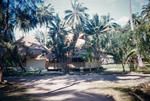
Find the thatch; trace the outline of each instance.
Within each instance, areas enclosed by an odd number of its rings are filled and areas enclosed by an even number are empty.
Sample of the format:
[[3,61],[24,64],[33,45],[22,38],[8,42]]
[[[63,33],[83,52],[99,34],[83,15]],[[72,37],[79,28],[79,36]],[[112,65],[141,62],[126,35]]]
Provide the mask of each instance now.
[[[81,49],[85,43],[84,34],[82,32],[79,36],[79,37],[75,46],[76,48]],[[66,41],[67,39],[70,43],[73,39],[73,35],[74,34],[70,33],[66,36]]]
[[38,41],[35,37],[36,36],[26,36],[21,38],[15,42],[17,44],[19,51],[21,54],[24,53],[24,55],[28,56],[30,58],[37,58],[38,56],[38,59],[41,55],[41,58],[43,54],[44,56],[44,53],[48,52],[48,49],[45,47],[39,42]]

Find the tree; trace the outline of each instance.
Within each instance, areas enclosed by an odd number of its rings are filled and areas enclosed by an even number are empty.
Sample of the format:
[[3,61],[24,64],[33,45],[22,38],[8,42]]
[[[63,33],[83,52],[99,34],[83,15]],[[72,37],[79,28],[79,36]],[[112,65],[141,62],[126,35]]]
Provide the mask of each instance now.
[[[129,50],[127,56],[126,55],[126,60],[131,60],[131,58],[133,62],[133,60],[135,61],[137,61],[131,64],[139,64],[136,66],[140,67],[144,67],[143,59],[144,60],[150,60],[148,59],[149,57],[148,53],[149,49],[149,37],[148,32],[149,32],[146,26],[147,26],[148,23],[146,19],[146,22],[144,17],[144,20],[143,17],[141,15],[133,14],[132,15],[132,19],[134,26],[134,31],[130,31],[130,30],[131,29],[127,28],[129,33],[133,34],[132,35],[132,39],[131,37],[132,43],[131,41],[132,45],[131,50]],[[134,65],[133,68],[135,68]]]
[[48,36],[46,32],[45,33],[39,30],[37,30],[35,35],[37,35],[35,37],[38,41],[39,42],[44,46],[46,46],[47,42],[48,37],[47,39]]
[[148,3],[147,4],[143,6],[142,14],[144,18],[148,20],[149,18],[150,20],[150,0],[148,0]]
[[[6,51],[1,51],[1,55],[3,52],[3,56],[1,56],[0,63],[0,75],[2,75],[2,71],[3,71],[5,61],[4,57],[9,49],[9,47],[7,47],[7,44],[12,44],[14,40],[14,35],[13,31],[14,29],[17,25],[25,31],[29,31],[31,29],[35,28],[39,22],[39,19],[37,15],[37,11],[39,7],[37,6],[42,3],[43,3],[43,0],[35,0],[37,1],[31,0],[14,0],[16,1],[10,0],[3,0],[0,2],[2,6],[0,6],[2,8],[0,9],[2,13],[1,14],[2,19],[1,20],[2,24],[0,26],[0,41],[2,44],[0,46],[0,50],[4,50]],[[16,60],[14,58],[16,54],[12,53],[14,52],[9,52],[11,57],[12,57],[12,60]],[[2,76],[0,78],[0,82],[2,82]],[[44,21],[46,21],[45,19]]]
[[[144,67],[144,62],[143,64],[142,58],[140,52],[139,46],[137,45],[140,45],[139,42],[140,41],[139,38],[135,37],[137,38],[133,40],[137,41],[136,42],[136,51],[137,55],[138,65],[140,67]],[[133,21],[135,17],[136,18],[137,17],[133,15],[132,12],[132,7],[131,0],[130,1],[129,4],[130,2],[129,8],[130,6],[129,10],[130,8],[130,23],[131,29],[133,32],[137,32],[135,30],[135,26],[137,30],[138,27],[134,24],[136,23]],[[144,15],[144,17],[148,22],[149,17],[150,18],[149,14],[150,16],[150,0],[148,0],[148,4],[144,6],[143,7],[142,15]]]
[[36,14],[38,21],[40,24],[41,25],[43,25],[44,22],[45,25],[49,25],[47,24],[49,23],[53,20],[55,11],[52,5],[50,4],[49,4],[45,6],[42,2],[41,6],[37,9],[37,14]]
[[64,20],[65,18],[66,23],[70,25],[71,25],[71,27],[75,29],[77,26],[81,26],[80,27],[86,22],[88,15],[86,12],[87,8],[82,5],[82,3],[79,3],[78,0],[73,0],[71,4],[72,6],[72,10],[66,10],[65,13],[66,14]]
[[74,52],[76,43],[79,36],[79,33],[83,31],[83,26],[87,20],[88,16],[87,12],[86,14],[87,8],[82,5],[82,3],[79,3],[78,0],[73,0],[71,4],[72,6],[72,10],[66,10],[65,13],[66,14],[64,20],[65,18],[65,23],[68,25],[70,25],[72,29],[72,33],[74,34],[73,36],[73,40],[70,45],[70,49],[71,47],[73,51],[72,54],[73,56]]
[[63,64],[64,63],[66,63],[66,59],[67,59],[66,53],[68,52],[69,48],[69,46],[65,39],[66,35],[67,35],[67,31],[65,27],[64,22],[62,22],[59,16],[58,17],[58,13],[48,26],[49,30],[49,37],[50,35],[49,39],[50,38],[48,43],[49,45],[49,47],[51,47],[53,51],[54,55],[55,53],[56,59],[56,60],[60,62],[61,63],[62,63],[62,66],[65,71],[66,72],[67,72],[67,68],[64,68],[67,66]]
[[98,15],[96,15],[98,14],[94,15],[92,19],[87,22],[84,26],[84,32],[89,35],[93,35],[92,45],[94,50],[93,50],[95,54],[96,57],[97,55],[99,59],[100,55],[100,50],[102,43],[100,43],[100,41],[102,38],[101,39],[102,35],[100,34],[105,34],[113,30],[113,29],[117,29],[115,28],[119,27],[119,25],[111,21],[114,19],[110,18],[109,14],[108,16],[102,16],[100,19]]

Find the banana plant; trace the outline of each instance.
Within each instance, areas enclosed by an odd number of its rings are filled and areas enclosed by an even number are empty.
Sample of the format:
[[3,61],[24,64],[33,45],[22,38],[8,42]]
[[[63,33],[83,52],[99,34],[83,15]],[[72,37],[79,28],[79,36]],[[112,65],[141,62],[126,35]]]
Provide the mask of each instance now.
[[[100,51],[102,44],[101,42],[100,44],[100,40],[104,39],[102,37],[107,35],[108,32],[112,31],[112,29],[114,29],[118,27],[119,25],[111,21],[114,19],[110,18],[109,14],[108,16],[102,16],[101,18],[96,14],[95,14],[92,19],[91,19],[87,22],[85,23],[84,28],[84,32],[88,35],[92,35],[93,37],[92,43],[93,43],[92,45],[94,50],[95,56],[100,56]],[[105,35],[102,35],[103,34]]]

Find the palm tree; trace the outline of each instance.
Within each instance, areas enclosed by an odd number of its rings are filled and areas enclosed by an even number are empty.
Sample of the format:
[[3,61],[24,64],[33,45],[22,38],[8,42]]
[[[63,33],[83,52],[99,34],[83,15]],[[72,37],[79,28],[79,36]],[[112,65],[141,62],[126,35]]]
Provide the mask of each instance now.
[[[69,47],[66,42],[65,38],[67,34],[68,31],[67,31],[65,27],[64,22],[63,23],[58,15],[57,14],[53,21],[51,21],[51,23],[47,26],[49,29],[49,35],[51,39],[50,40],[52,41],[49,41],[49,47],[52,47],[54,51],[55,57],[56,55],[57,61],[58,61],[62,63],[66,63],[66,55],[65,55],[69,49]],[[66,72],[67,70],[68,69],[63,67],[67,67],[63,65],[62,65],[62,66],[65,71]]]
[[143,6],[142,14],[145,19],[150,20],[150,0],[148,0],[148,4]]
[[[17,12],[18,13],[17,16],[18,14],[17,18],[16,16],[17,22],[16,21],[17,27],[21,27],[19,28],[26,32],[30,32],[28,31],[31,30],[37,27],[38,23],[40,25],[48,24],[52,19],[53,21],[53,17],[54,9],[51,4],[46,5],[46,7],[44,4],[40,4],[42,5],[37,8],[36,7],[36,11],[31,11],[29,10],[29,14],[33,15],[31,16],[27,15],[25,12],[21,13]],[[29,9],[31,8],[27,8]],[[31,14],[32,13],[34,14]]]
[[[44,2],[41,0],[35,0],[37,1],[29,0],[14,0],[16,1],[8,0],[4,0],[0,2],[2,6],[1,10],[3,11],[2,14],[2,22],[0,32],[0,43],[3,43],[0,46],[0,50],[7,50],[4,53],[2,57],[1,55],[0,64],[0,75],[3,75],[2,74],[4,64],[7,65],[2,61],[6,61],[5,56],[6,54],[7,56],[9,55],[12,61],[16,61],[15,56],[18,53],[12,52],[14,49],[11,50],[8,46],[7,48],[7,44],[11,44],[12,46],[16,46],[13,43],[13,32],[14,28],[18,25],[25,31],[29,31],[31,29],[35,28],[39,22],[37,15],[37,11],[39,3],[40,4]],[[0,76],[0,83],[2,80],[1,76]],[[0,51],[1,54],[2,51]],[[9,54],[7,54],[8,51]]]
[[[135,39],[136,43],[136,47],[137,53],[136,51],[137,54],[137,58],[139,68],[140,67],[144,67],[144,65],[139,51],[138,42],[136,41],[139,41]],[[133,17],[135,16],[132,16],[132,4],[131,0],[129,2],[130,18],[130,21],[131,31],[136,31],[134,30],[135,28],[134,29],[135,25],[134,27]]]
[[94,47],[95,51],[95,56],[99,56],[97,54],[99,53],[100,45],[101,47],[100,42],[100,40],[102,36],[100,36],[100,35],[105,33],[105,36],[107,32],[109,32],[113,29],[117,29],[115,28],[119,27],[119,25],[111,21],[114,19],[110,18],[109,14],[108,16],[103,16],[102,15],[101,20],[97,14],[95,15],[94,15],[92,19],[87,22],[84,26],[84,32],[89,35],[93,35],[93,45],[95,48]]
[[63,23],[58,15],[58,13],[53,20],[53,22],[52,20],[48,26],[47,26],[49,29],[49,34],[51,37],[53,41],[52,44],[53,42],[53,46],[55,46],[57,44],[63,44],[65,39],[65,35],[67,35],[67,33],[64,23]]
[[72,6],[72,10],[66,10],[65,13],[66,14],[64,20],[65,18],[66,23],[70,25],[71,25],[71,27],[75,29],[77,26],[82,26],[84,22],[85,23],[86,22],[88,15],[86,12],[87,8],[83,6],[82,7],[82,3],[79,3],[78,0],[74,0],[74,2],[73,0],[71,4]]
[[132,16],[132,4],[131,0],[129,0],[129,6],[130,18],[130,25],[132,32],[134,29],[134,28]]
[[74,0],[71,2],[72,8],[72,10],[66,10],[65,13],[66,14],[64,18],[65,20],[65,22],[66,24],[71,26],[73,35],[73,39],[71,40],[73,40],[70,45],[70,47],[73,51],[72,50],[72,55],[74,54],[75,48],[76,43],[79,36],[79,34],[82,30],[83,32],[83,24],[87,21],[88,15],[86,12],[87,10],[88,9],[81,4],[83,3],[79,3],[78,0]]
[[120,27],[117,23],[113,22],[112,23],[113,19],[112,17],[111,19],[109,15],[105,16],[101,16],[101,20],[97,14],[95,14],[91,20],[87,21],[84,25],[84,29],[85,33],[93,35],[93,34],[97,34],[96,35],[104,33],[112,30],[117,28],[121,28]]
[[46,5],[46,7],[43,3],[37,10],[37,12],[36,16],[38,20],[38,22],[42,25],[44,22],[47,26],[48,24],[51,20],[53,20],[54,15],[53,17],[54,11],[54,9],[52,5],[50,4]]
[[47,42],[47,33],[45,32],[43,32],[39,30],[37,30],[36,33],[35,37],[38,41],[39,42],[43,45],[46,46]]

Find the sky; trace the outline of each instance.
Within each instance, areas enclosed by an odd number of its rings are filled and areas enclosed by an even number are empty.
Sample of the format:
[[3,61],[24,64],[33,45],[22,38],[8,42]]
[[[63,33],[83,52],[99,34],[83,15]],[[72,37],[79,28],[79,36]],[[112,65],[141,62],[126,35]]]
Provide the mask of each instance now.
[[[103,15],[107,15],[109,13],[111,17],[115,19],[119,24],[123,26],[124,25],[128,22],[129,18],[129,0],[77,0],[81,3],[83,3],[83,6],[87,7],[88,9],[87,13],[91,16],[95,15],[93,14],[98,14],[99,16]],[[48,5],[50,2],[54,8],[56,13],[58,13],[61,18],[64,18],[65,14],[64,13],[65,10],[70,9],[71,9],[71,1],[73,0],[44,0],[46,5]],[[145,3],[149,0],[131,0],[132,2],[132,9],[133,13],[140,12],[142,8],[142,5],[147,4]],[[25,32],[18,30],[20,29],[18,29],[14,31],[17,33],[21,33],[16,35],[16,39],[17,39],[23,35],[21,34]],[[32,34],[37,33],[37,31],[36,29],[31,31],[30,30],[29,35],[34,35]],[[41,31],[45,31],[47,30],[43,27],[41,28],[36,28]],[[26,34],[28,34],[27,32]]]
[[[83,7],[84,6],[88,8],[88,11],[87,11],[91,16],[95,14],[97,14],[101,16],[102,15],[107,15],[109,13],[111,17],[117,20],[120,24],[124,25],[127,21],[129,18],[129,0],[77,0],[81,3],[83,3]],[[67,9],[71,9],[71,1],[73,0],[45,0],[46,4],[51,3],[54,8],[56,13],[58,13],[63,19],[64,15],[64,11]],[[144,5],[145,4],[147,0],[131,0],[132,2],[132,11],[135,13],[140,11],[142,7],[142,5]]]

